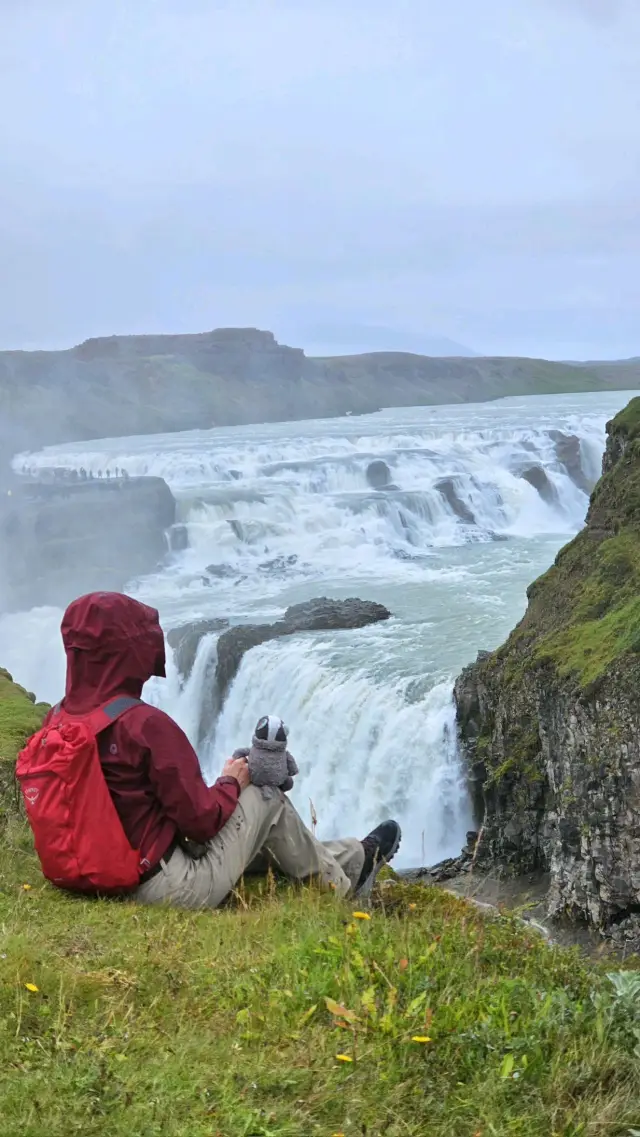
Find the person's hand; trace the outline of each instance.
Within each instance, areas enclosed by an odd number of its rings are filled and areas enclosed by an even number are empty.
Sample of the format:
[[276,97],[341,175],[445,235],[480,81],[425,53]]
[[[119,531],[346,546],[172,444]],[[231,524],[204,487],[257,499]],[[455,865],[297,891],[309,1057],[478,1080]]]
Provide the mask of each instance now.
[[248,763],[246,758],[231,758],[226,761],[223,767],[222,776],[233,777],[238,781],[241,791],[250,784],[250,776]]

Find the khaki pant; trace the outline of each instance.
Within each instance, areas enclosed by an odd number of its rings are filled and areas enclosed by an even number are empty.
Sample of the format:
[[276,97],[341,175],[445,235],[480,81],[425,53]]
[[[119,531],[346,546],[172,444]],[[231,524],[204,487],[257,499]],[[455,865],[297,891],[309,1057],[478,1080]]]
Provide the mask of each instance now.
[[227,897],[246,870],[271,863],[286,875],[297,880],[315,877],[328,888],[334,887],[337,895],[346,895],[358,882],[364,862],[364,851],[360,840],[347,839],[321,843],[308,831],[286,794],[274,789],[267,798],[258,787],[250,786],[243,791],[233,814],[219,834],[208,842],[206,855],[195,860],[178,847],[156,875],[139,887],[135,895],[137,900],[146,904],[166,903],[181,908],[215,908]]

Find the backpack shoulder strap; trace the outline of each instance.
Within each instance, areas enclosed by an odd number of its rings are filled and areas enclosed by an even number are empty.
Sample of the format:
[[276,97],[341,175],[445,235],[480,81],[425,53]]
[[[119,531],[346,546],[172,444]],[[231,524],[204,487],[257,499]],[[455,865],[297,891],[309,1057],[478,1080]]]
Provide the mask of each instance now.
[[119,696],[84,717],[83,718],[90,731],[96,736],[114,723],[128,711],[136,706],[144,705],[142,700],[126,696]]

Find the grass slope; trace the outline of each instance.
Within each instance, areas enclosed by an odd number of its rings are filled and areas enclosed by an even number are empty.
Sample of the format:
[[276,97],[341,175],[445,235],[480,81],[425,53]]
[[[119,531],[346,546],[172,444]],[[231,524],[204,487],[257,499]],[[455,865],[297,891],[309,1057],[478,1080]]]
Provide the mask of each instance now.
[[48,708],[43,704],[37,704],[34,696],[13,682],[11,675],[4,669],[0,667],[0,821],[7,807],[11,808],[13,795],[14,771],[15,758],[27,737],[38,729]]
[[[634,1021],[640,1001],[633,993],[634,973],[626,973],[619,995],[601,970],[586,964],[573,952],[554,950],[512,918],[491,918],[442,891],[388,881],[367,913],[312,889],[277,889],[271,880],[238,894],[232,906],[216,912],[192,913],[138,908],[131,903],[93,902],[63,895],[43,882],[24,822],[13,814],[2,821],[0,857],[0,1137],[92,1137],[427,1137],[503,1137],[598,1137],[628,1134],[640,1124],[639,1037]],[[0,732],[7,764],[42,711],[3,677],[0,687]]]
[[107,1133],[115,1137],[330,1137],[440,1137],[509,1134],[531,1137],[625,1134],[640,1123],[640,1086],[632,1020],[605,977],[568,951],[551,949],[511,918],[490,919],[442,890],[387,884],[367,920],[354,916],[352,906],[313,891],[273,890],[240,898],[235,908],[198,914],[71,899],[42,884],[32,855],[16,837],[0,868],[0,1023],[0,1134],[4,1137],[66,1137]]

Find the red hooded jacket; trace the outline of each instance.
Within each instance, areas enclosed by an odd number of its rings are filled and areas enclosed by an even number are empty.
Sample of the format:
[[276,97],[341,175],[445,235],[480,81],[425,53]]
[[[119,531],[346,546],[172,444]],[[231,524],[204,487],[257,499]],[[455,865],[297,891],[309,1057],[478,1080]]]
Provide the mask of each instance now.
[[[145,703],[132,709],[99,736],[99,749],[105,778],[129,843],[153,866],[161,859],[178,834],[203,843],[216,835],[234,811],[241,790],[235,778],[222,777],[210,788],[204,782],[196,753],[178,725],[162,711]],[[165,645],[157,611],[125,595],[109,592],[88,594],[71,603],[62,620],[61,631],[67,657],[66,693],[61,706],[70,714],[85,714],[122,694],[140,699],[144,683],[152,676],[165,676]]]

